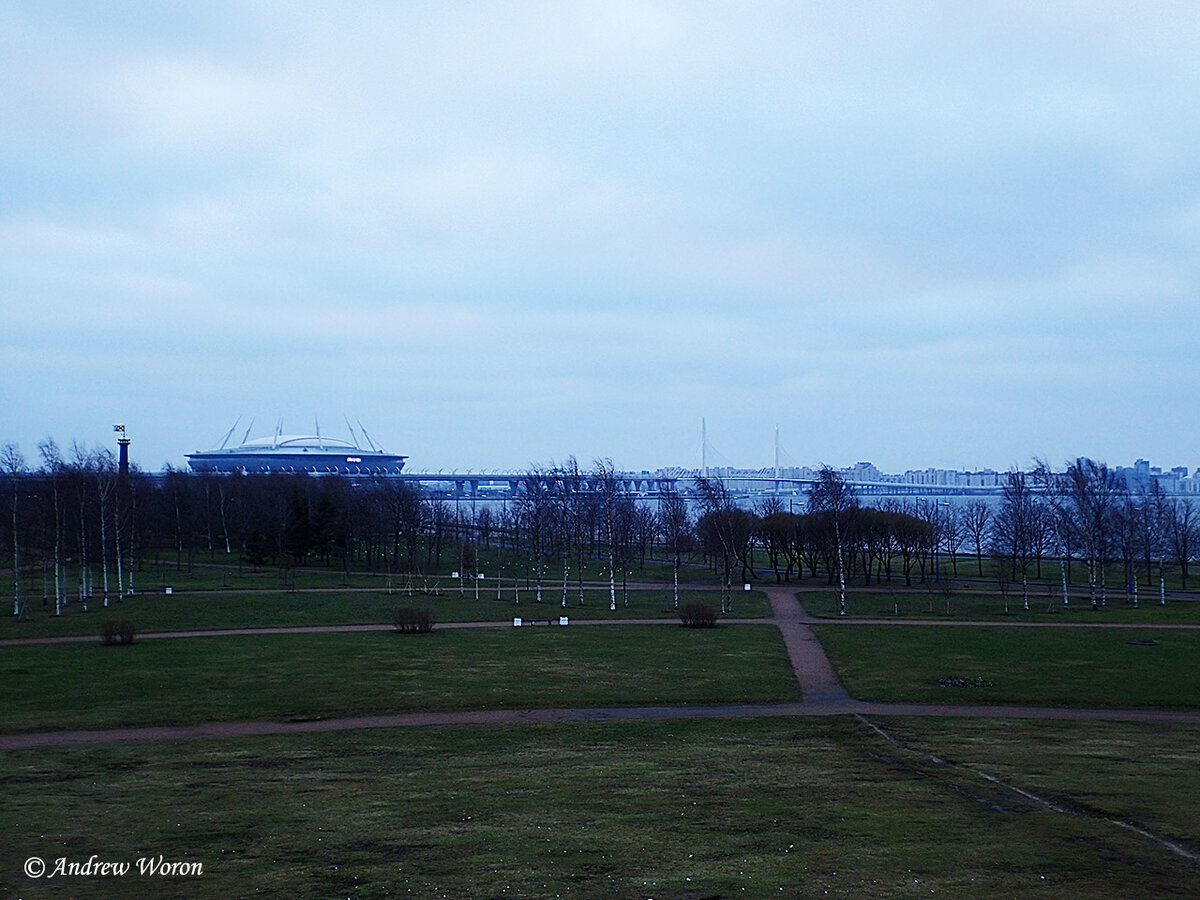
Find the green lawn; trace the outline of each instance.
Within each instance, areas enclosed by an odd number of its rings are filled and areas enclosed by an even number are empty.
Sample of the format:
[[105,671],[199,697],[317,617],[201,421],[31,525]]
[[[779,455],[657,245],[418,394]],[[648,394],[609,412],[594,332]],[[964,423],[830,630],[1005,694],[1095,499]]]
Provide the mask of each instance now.
[[[846,688],[859,699],[929,703],[1012,703],[1063,706],[1166,708],[1196,709],[1200,704],[1200,630],[1047,627],[1033,628],[829,624],[813,626]],[[937,682],[945,678],[975,679],[987,685],[944,687]]]
[[0,655],[0,731],[18,731],[252,719],[273,720],[414,711],[530,707],[737,703],[799,700],[800,693],[778,630],[769,625],[733,625],[711,629],[686,629],[678,625],[571,627],[442,629],[418,636],[383,632],[176,638],[138,641],[128,646],[103,646],[99,642],[5,647]]
[[[530,582],[535,581],[533,563],[509,550],[481,549],[475,566],[462,570],[462,579],[452,576],[461,566],[450,553],[444,554],[440,566],[421,567],[425,561],[421,553],[417,573],[368,571],[357,568],[345,573],[334,559],[330,566],[312,565],[294,568],[282,565],[249,566],[223,554],[193,553],[190,561],[185,552],[177,564],[173,553],[162,553],[156,562],[152,554],[142,560],[133,573],[132,584],[139,591],[161,592],[168,586],[181,591],[209,590],[352,589],[402,588],[409,583],[417,587],[440,585],[444,590],[470,581],[471,574],[484,573],[483,582],[494,590],[497,573],[502,573],[506,587],[511,587],[514,576]],[[26,555],[21,594],[39,604],[43,594],[53,595],[53,569],[29,568],[30,557]],[[663,561],[650,560],[644,565],[631,565],[627,574],[630,581],[671,583],[673,566]],[[713,569],[685,559],[680,579],[686,583],[719,584]],[[608,582],[607,562],[591,559],[585,561],[584,581]],[[63,583],[66,595],[78,596],[80,578],[77,566],[64,565]],[[561,585],[562,561],[548,560],[543,563],[544,582]],[[12,568],[0,569],[0,600],[12,599]],[[100,594],[104,576],[98,561],[89,566],[94,593]],[[115,567],[109,562],[109,589],[115,594],[117,583]],[[569,566],[571,579],[579,578],[574,559]],[[123,573],[126,586],[131,584],[129,569]],[[0,556],[0,567],[7,566],[11,559]]]
[[[672,608],[673,595],[670,589],[630,591],[628,608],[618,586],[617,610],[610,613],[608,589],[587,589],[584,606],[579,605],[577,592],[571,592],[565,612],[561,607],[561,591],[543,590],[543,603],[537,603],[535,592],[522,590],[518,599],[510,584],[497,601],[494,586],[475,601],[473,591],[461,596],[456,588],[443,590],[440,596],[418,592],[372,590],[302,591],[222,591],[163,594],[146,592],[105,608],[94,602],[86,614],[78,602],[67,606],[62,617],[41,609],[39,600],[28,621],[18,621],[10,615],[0,617],[0,638],[97,634],[105,619],[130,619],[140,632],[344,624],[390,624],[397,606],[431,607],[436,621],[506,621],[516,616],[544,618],[566,614],[571,620],[600,620],[616,618],[669,618],[677,615]],[[769,617],[769,605],[762,591],[734,593],[734,615],[741,617]],[[680,591],[680,605],[696,600],[720,607],[720,591]]]
[[890,734],[910,748],[1019,785],[1062,805],[1137,823],[1157,834],[1200,849],[1200,822],[1195,813],[1200,797],[1200,729],[1194,726],[1092,722],[1061,723],[1027,720],[1012,720],[999,723],[973,719],[879,719]]
[[[966,725],[971,764],[1029,778],[1041,787],[1083,792],[1093,815],[1041,811],[959,768],[926,766],[854,719],[760,720],[435,728],[9,752],[0,759],[0,834],[0,893],[29,898],[345,897],[850,898],[943,897],[1141,900],[1200,896],[1200,868],[1102,817],[1136,810],[1140,824],[1200,843],[1196,817],[1176,812],[1199,802],[1200,728],[1165,731],[1129,726],[905,722],[903,737],[921,747],[963,746],[955,732]],[[20,873],[28,856],[85,861],[93,852],[104,860],[132,860],[149,855],[203,863],[197,878],[29,880]],[[1108,779],[1118,792],[1103,796],[1086,785],[1089,770],[1115,774],[1123,766],[1126,777]],[[1106,747],[1117,755],[1093,765],[1091,753]],[[1176,776],[1164,782],[1167,764],[1141,762],[1173,759]]]
[[[1200,624],[1200,595],[1169,596],[1166,605],[1159,605],[1156,595],[1150,596],[1143,592],[1136,607],[1126,601],[1125,595],[1110,592],[1107,605],[1093,612],[1086,594],[1072,594],[1069,608],[1063,609],[1061,593],[1056,589],[1048,594],[1044,585],[1029,593],[1029,610],[1024,610],[1020,589],[1009,593],[1006,613],[1003,597],[991,588],[954,589],[949,598],[934,585],[930,591],[922,587],[906,588],[898,584],[895,589],[853,587],[847,591],[847,615],[854,618],[949,619],[968,620],[1074,622],[1115,622],[1125,624]],[[825,590],[797,592],[797,596],[811,616],[836,617],[839,611],[837,591]]]

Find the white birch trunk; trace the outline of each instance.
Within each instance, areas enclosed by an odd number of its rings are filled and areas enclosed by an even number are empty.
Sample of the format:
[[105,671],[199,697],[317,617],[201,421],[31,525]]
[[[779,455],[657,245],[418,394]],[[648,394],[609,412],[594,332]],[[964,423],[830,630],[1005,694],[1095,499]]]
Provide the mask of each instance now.
[[119,501],[114,504],[114,533],[115,555],[117,582],[117,597],[119,601],[124,595],[124,579],[120,523],[119,514]]
[[842,546],[840,540],[840,525],[835,519],[835,535],[837,555],[837,561],[839,573],[839,616],[847,615],[845,592],[845,574],[842,551]]
[[1066,572],[1066,561],[1060,556],[1060,575],[1064,610],[1069,609],[1069,599]]
[[615,571],[615,555],[612,549],[611,536],[610,538],[609,578],[610,598],[610,611],[616,611]]
[[18,486],[14,478],[14,490],[12,504],[13,552],[14,577],[13,586],[13,615],[20,618],[22,611],[20,592],[20,563],[18,517]]
[[677,612],[679,608],[679,558],[676,554],[673,567],[673,607]]
[[106,518],[107,514],[107,498],[103,488],[101,488],[100,503],[100,529],[101,551],[102,575],[103,607],[107,608],[109,603],[108,549],[107,526]]

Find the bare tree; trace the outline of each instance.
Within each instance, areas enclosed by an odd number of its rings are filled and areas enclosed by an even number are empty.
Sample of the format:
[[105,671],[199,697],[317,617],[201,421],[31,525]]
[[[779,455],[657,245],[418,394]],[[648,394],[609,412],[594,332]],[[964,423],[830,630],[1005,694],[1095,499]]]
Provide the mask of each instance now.
[[1171,542],[1171,505],[1163,493],[1158,480],[1151,480],[1148,486],[1142,491],[1140,499],[1140,535],[1144,553],[1148,586],[1152,578],[1152,558],[1157,560],[1159,595],[1160,605],[1165,605],[1166,600],[1165,585],[1165,575]]
[[1200,515],[1191,500],[1186,498],[1175,501],[1170,510],[1170,532],[1171,542],[1177,564],[1180,566],[1182,590],[1187,591],[1188,567],[1200,541]]
[[701,476],[695,479],[704,512],[696,525],[698,535],[708,548],[716,551],[721,561],[722,585],[722,614],[732,611],[732,569],[737,556],[735,526],[733,521],[736,505],[722,481]]
[[983,577],[982,559],[983,555],[983,548],[990,530],[991,511],[987,504],[979,500],[974,500],[966,507],[963,519],[966,530],[970,536],[974,545],[977,562],[978,577]]
[[1063,609],[1069,611],[1069,594],[1068,587],[1071,552],[1070,538],[1073,530],[1069,508],[1069,491],[1066,479],[1056,476],[1045,461],[1037,459],[1033,474],[1035,481],[1041,488],[1044,501],[1048,506],[1047,518],[1053,535],[1055,548],[1058,555]]
[[39,451],[43,460],[43,466],[49,478],[53,500],[54,520],[54,571],[55,615],[61,616],[64,603],[62,582],[63,578],[63,556],[62,549],[64,522],[63,502],[61,481],[65,467],[59,448],[52,438],[48,438],[39,444]]
[[1025,610],[1029,610],[1028,571],[1034,544],[1034,531],[1037,526],[1038,515],[1029,480],[1024,472],[1013,468],[1007,475],[1003,485],[1001,506],[994,519],[994,531],[996,543],[996,557],[1006,559],[1013,575],[1019,573],[1022,587],[1022,605]]
[[[792,567],[791,558],[787,551],[794,528],[791,514],[786,511],[778,497],[770,496],[761,503],[758,514],[758,539],[766,553],[777,584],[790,580]],[[786,571],[781,574],[780,569],[781,560],[786,564]]]
[[10,482],[11,498],[12,549],[13,563],[13,615],[19,618],[24,612],[21,596],[21,568],[19,522],[18,513],[21,478],[25,470],[25,460],[18,446],[12,443],[5,443],[0,448],[0,466]]
[[99,527],[101,550],[101,565],[103,600],[103,606],[108,607],[110,603],[110,594],[108,552],[108,533],[109,507],[117,481],[117,467],[110,451],[102,451],[95,456],[97,483],[97,492],[99,511]]
[[858,505],[853,489],[849,483],[837,472],[828,466],[823,466],[819,472],[816,481],[809,492],[808,507],[810,512],[828,517],[831,521],[833,527],[835,552],[839,582],[839,615],[846,615],[844,554],[842,544],[842,534],[847,514]]
[[1121,559],[1126,590],[1127,602],[1136,607],[1138,602],[1135,559],[1143,510],[1132,492],[1123,484],[1118,492],[1117,502],[1114,507],[1114,544],[1118,551]]
[[[592,542],[596,513],[596,496],[574,457],[570,457],[561,474],[564,507],[563,516],[567,542],[574,552],[578,601],[579,606],[585,606],[584,574],[586,558]],[[569,576],[564,573],[564,587]],[[566,557],[572,556],[569,549]]]
[[553,476],[539,468],[533,466],[522,479],[514,501],[517,527],[523,530],[526,545],[531,553],[535,576],[535,599],[538,604],[543,602],[544,559],[550,538],[555,499],[553,489]]
[[1080,536],[1088,567],[1089,596],[1093,610],[1106,604],[1106,583],[1105,572],[1112,535],[1113,512],[1118,490],[1118,480],[1105,464],[1085,458],[1080,458],[1068,467],[1066,477],[1069,498],[1073,506],[1074,524]]
[[596,460],[591,478],[594,482],[599,508],[601,522],[607,546],[609,581],[610,610],[616,610],[616,563],[620,508],[620,484],[616,476],[615,468],[611,460]]
[[679,610],[679,580],[682,546],[692,527],[687,504],[683,497],[675,491],[674,486],[669,486],[664,492],[660,505],[659,517],[665,542],[672,559],[673,583],[673,608]]
[[565,465],[555,469],[553,473],[553,515],[559,551],[562,558],[562,584],[561,607],[565,609],[567,604],[571,565],[573,557],[577,560],[578,595],[579,605],[584,606],[583,565],[586,541],[583,535],[582,492],[583,480],[575,457],[570,457]]

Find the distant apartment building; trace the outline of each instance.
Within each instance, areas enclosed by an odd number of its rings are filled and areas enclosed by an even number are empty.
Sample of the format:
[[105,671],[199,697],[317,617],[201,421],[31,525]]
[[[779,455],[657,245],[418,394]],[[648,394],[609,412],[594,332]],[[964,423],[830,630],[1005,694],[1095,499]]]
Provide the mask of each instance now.
[[[870,485],[902,485],[911,487],[997,489],[1005,484],[1006,474],[991,469],[957,470],[931,467],[897,474],[884,473],[870,461],[860,461],[851,466],[836,470],[851,484]],[[1191,472],[1187,466],[1175,466],[1164,472],[1161,466],[1153,466],[1147,459],[1137,459],[1132,467],[1114,467],[1112,471],[1133,491],[1141,490],[1156,482],[1165,494],[1200,494],[1200,469]],[[742,479],[782,479],[808,481],[816,477],[819,471],[808,466],[753,469],[723,466],[708,468],[708,475],[732,482]],[[692,474],[691,470],[671,469],[659,472],[674,477],[686,477]]]

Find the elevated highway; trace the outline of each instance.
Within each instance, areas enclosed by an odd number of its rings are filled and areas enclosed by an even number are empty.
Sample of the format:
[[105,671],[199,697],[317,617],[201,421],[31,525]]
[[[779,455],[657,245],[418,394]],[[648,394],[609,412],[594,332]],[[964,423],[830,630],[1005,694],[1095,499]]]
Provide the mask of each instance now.
[[[526,488],[526,482],[532,475],[527,472],[406,472],[390,478],[408,483],[426,493],[453,499],[503,499],[519,496]],[[1002,489],[998,486],[936,485],[889,482],[852,482],[850,484],[858,496],[879,498],[956,497],[998,497]],[[618,490],[623,493],[649,498],[658,498],[669,492],[677,492],[686,497],[698,496],[696,482],[699,472],[670,474],[625,472],[614,474]],[[735,496],[758,495],[794,496],[807,494],[815,482],[812,478],[787,477],[770,474],[748,473],[716,478]],[[598,490],[598,480],[594,473],[582,473],[576,490],[591,492]],[[542,473],[548,481],[555,482],[554,473]]]

